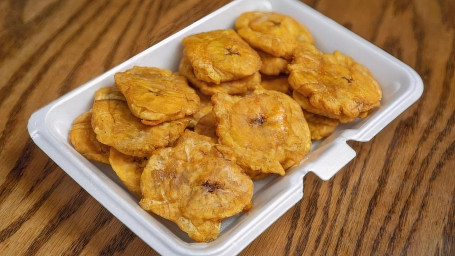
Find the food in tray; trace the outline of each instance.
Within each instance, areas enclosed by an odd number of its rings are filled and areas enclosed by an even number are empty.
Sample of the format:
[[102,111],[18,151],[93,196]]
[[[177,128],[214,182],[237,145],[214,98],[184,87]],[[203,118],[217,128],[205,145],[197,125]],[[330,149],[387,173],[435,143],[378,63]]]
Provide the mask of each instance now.
[[184,52],[179,67],[179,74],[155,67],[134,67],[126,71],[115,74],[115,87],[100,88],[95,94],[92,110],[78,117],[71,128],[69,139],[76,150],[89,159],[109,164],[127,188],[140,198],[140,206],[146,210],[174,222],[196,242],[208,242],[219,236],[221,220],[252,208],[253,179],[261,179],[272,174],[285,175],[285,171],[292,166],[300,163],[311,148],[311,141],[329,136],[340,123],[352,121],[358,117],[364,117],[375,107],[379,106],[382,94],[380,86],[366,68],[339,52],[332,54],[322,53],[314,46],[312,37],[306,28],[290,17],[276,13],[255,11],[242,14],[235,24],[238,34],[232,29],[211,31],[188,36],[183,40]]
[[199,89],[201,93],[208,95],[212,95],[216,93],[239,94],[245,93],[248,91],[254,90],[256,88],[260,85],[261,79],[259,72],[256,72],[251,75],[238,79],[230,81],[221,82],[220,84],[210,83],[205,81],[199,80],[194,76],[193,68],[187,58],[184,55],[180,63],[179,68],[179,72],[187,78],[191,85]]
[[381,88],[368,69],[354,61],[353,59],[336,51],[332,54],[324,53],[320,52],[315,46],[307,43],[301,43],[294,51],[294,60],[289,67],[290,73],[289,78],[289,82],[294,90],[301,96],[299,102],[303,108],[309,112],[335,119],[344,123],[353,121],[358,117],[364,117],[375,107],[379,106],[382,95]]
[[253,178],[260,178],[272,173],[284,175],[286,169],[293,165],[298,164],[309,151],[311,146],[310,134],[300,106],[290,97],[282,93],[270,90],[257,90],[243,97],[224,94],[216,94],[211,98],[214,105],[213,111],[217,122],[216,128],[220,143],[234,149],[239,164],[244,168],[245,172]]
[[132,114],[141,119],[144,124],[154,125],[169,121],[180,119],[192,115],[199,110],[199,98],[195,91],[188,84],[186,80],[183,76],[175,74],[170,71],[153,67],[137,67],[115,74],[115,84],[125,97]]
[[141,175],[148,161],[148,157],[138,157],[126,155],[116,150],[116,149],[111,146],[109,156],[109,163],[119,178],[129,191],[133,192],[136,196],[140,197],[142,196],[140,184],[141,179]]
[[250,76],[257,72],[262,64],[258,53],[251,48],[245,41],[243,41],[235,31],[231,29],[226,30],[218,30],[201,33],[189,36],[183,39],[184,51],[184,55],[192,66],[195,77],[199,80],[209,83],[218,84],[243,78]]
[[85,112],[74,120],[73,124],[70,130],[69,136],[69,140],[75,149],[85,157],[90,160],[92,160],[104,163],[109,164],[109,146],[103,144],[96,139],[96,135],[93,130],[91,123],[92,113],[90,112]]
[[334,131],[337,126],[338,126],[339,122],[338,120],[311,113],[307,111],[303,110],[304,116],[308,124],[311,135],[311,139],[314,140],[318,140],[328,136]]
[[154,152],[147,164],[142,175],[141,185],[143,197],[140,202],[142,208],[174,222],[192,238],[196,241],[205,242],[214,239],[218,236],[222,219],[235,215],[250,205],[253,193],[253,182],[236,163],[225,158],[224,154],[231,149],[224,149],[222,154],[219,149],[226,146],[214,144],[210,138],[195,133],[187,130],[184,135],[176,142],[175,146],[161,149]]
[[244,13],[239,17],[235,23],[235,26],[238,34],[254,48],[262,51],[276,57],[282,57],[291,61],[293,55],[293,51],[298,42],[304,42],[313,43],[313,38],[305,26],[288,16],[273,12],[254,11]]

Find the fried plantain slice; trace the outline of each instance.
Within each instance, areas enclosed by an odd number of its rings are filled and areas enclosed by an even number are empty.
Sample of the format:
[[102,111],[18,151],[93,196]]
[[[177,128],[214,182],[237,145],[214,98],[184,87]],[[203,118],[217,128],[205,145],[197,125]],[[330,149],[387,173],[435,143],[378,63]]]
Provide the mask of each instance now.
[[259,70],[261,74],[272,76],[277,76],[281,74],[287,74],[289,73],[287,67],[289,63],[287,60],[281,57],[276,57],[262,51],[258,50],[258,54],[260,55],[262,63],[260,70]]
[[244,12],[236,21],[235,26],[239,35],[252,46],[257,49],[261,50],[276,57],[283,57],[291,60],[293,51],[298,42],[304,42],[313,43],[313,39],[306,27],[296,21],[291,17],[273,12],[254,11],[252,12]]
[[141,175],[146,164],[148,160],[148,157],[139,157],[129,156],[121,153],[111,146],[109,156],[109,162],[112,168],[122,182],[127,188],[128,190],[132,192],[139,197],[143,196],[142,195],[140,185]]
[[173,148],[159,149],[152,155],[141,176],[141,188],[143,196],[140,202],[141,207],[147,210],[174,222],[194,240],[200,242],[206,242],[216,238],[220,232],[219,225],[223,219],[239,213],[250,204],[253,193],[253,182],[235,162],[225,159],[219,150],[225,146],[213,144],[211,139],[187,130],[182,137],[178,140]]
[[91,124],[92,112],[86,112],[81,115],[75,119],[70,131],[69,135],[69,139],[74,148],[81,154],[88,159],[104,163],[109,165],[109,146],[103,144],[96,139],[96,135],[93,130]]
[[[347,123],[353,121],[351,117],[342,116],[338,116],[318,109],[312,106],[307,97],[303,96],[303,95],[296,91],[292,91],[292,95],[294,99],[302,108],[305,111],[319,116],[326,117],[333,120],[337,120],[341,123]],[[358,117],[363,118],[367,116],[369,112],[361,112]]]
[[307,44],[301,44],[296,48],[294,61],[289,67],[290,71],[289,82],[295,91],[299,93],[300,98],[295,100],[300,100],[300,105],[306,110],[313,113],[340,120],[340,122],[349,122],[354,120],[358,117],[364,116],[375,107],[379,106],[382,96],[382,92],[378,83],[367,68],[356,62],[351,58],[336,51],[332,54],[323,53],[316,49],[313,45]]
[[220,143],[232,148],[235,153],[238,164],[245,169],[247,174],[254,178],[260,178],[269,173],[284,175],[286,169],[295,164],[299,163],[310,150],[311,142],[309,129],[299,105],[287,95],[279,92],[268,90],[256,90],[244,97],[232,96],[225,94],[217,94],[211,97],[217,122],[217,133]]
[[184,53],[193,68],[195,77],[199,80],[209,83],[220,84],[220,83],[239,79],[252,75],[258,71],[261,65],[261,61],[259,56],[256,51],[251,48],[248,44],[239,37],[235,31],[231,29],[225,30],[218,30],[192,35],[183,39],[184,49]]
[[[168,146],[179,138],[184,131],[189,122],[189,118],[185,118],[160,124],[155,126],[148,126],[144,124],[136,117],[132,115],[125,101],[116,99],[120,92],[115,88],[109,87],[99,89],[95,94],[95,99],[92,112],[92,126],[98,140],[102,143],[113,147],[122,153],[128,155],[140,157],[144,157],[148,156],[156,149]],[[109,95],[114,95],[113,99],[109,99]]]
[[154,125],[168,121],[180,119],[193,114],[199,109],[199,98],[194,89],[190,87],[184,77],[173,73],[171,71],[154,67],[142,67],[136,66],[126,71],[117,73],[114,75],[116,87],[124,94],[131,112],[137,117],[143,119],[145,124]]
[[230,94],[241,94],[246,92],[250,90],[253,90],[259,86],[261,81],[261,77],[258,71],[252,75],[236,80],[225,82],[219,84],[209,83],[197,79],[194,74],[193,69],[190,63],[186,57],[183,57],[180,63],[179,68],[179,72],[186,77],[191,84],[196,87],[200,89],[201,93],[208,95],[212,95],[219,92]]
[[289,95],[291,91],[291,88],[288,82],[288,77],[286,76],[262,76],[261,86],[265,89],[270,90],[278,91]]
[[335,119],[333,119],[319,115],[314,114],[310,112],[304,110],[303,112],[306,120],[308,124],[311,135],[311,139],[314,140],[318,140],[326,137],[330,135],[335,129],[338,125],[339,121]]

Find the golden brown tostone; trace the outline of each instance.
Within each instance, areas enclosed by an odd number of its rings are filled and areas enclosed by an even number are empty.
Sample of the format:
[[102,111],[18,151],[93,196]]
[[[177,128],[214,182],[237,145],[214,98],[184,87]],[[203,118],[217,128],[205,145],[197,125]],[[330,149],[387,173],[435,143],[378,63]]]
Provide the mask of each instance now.
[[371,110],[375,107],[379,106],[382,95],[381,88],[368,69],[355,61],[351,58],[336,51],[332,54],[323,53],[318,50],[311,44],[301,44],[296,49],[294,54],[295,58],[293,62],[289,67],[290,73],[289,82],[297,94],[293,96],[305,110],[320,115],[340,120],[340,122],[349,122],[354,120],[358,117],[364,117]]
[[257,90],[243,97],[233,96],[225,94],[217,94],[212,97],[214,107],[213,111],[217,120],[217,133],[220,143],[232,148],[236,156],[237,163],[245,169],[247,174],[254,178],[261,178],[268,174],[273,173],[284,175],[286,169],[293,165],[298,164],[309,151],[311,144],[310,132],[300,107],[291,97],[279,92],[268,90]]
[[[225,146],[213,144],[212,139],[187,130],[184,135],[177,141],[175,147],[157,150],[150,159],[141,177],[141,188],[143,196],[140,202],[141,207],[147,210],[174,222],[194,240],[200,242],[206,242],[216,238],[220,231],[220,224],[223,219],[239,213],[250,205],[253,192],[253,182],[235,162],[225,159],[219,149]],[[230,151],[226,148],[225,152]]]
[[170,71],[153,67],[142,67],[136,66],[124,72],[115,73],[115,82],[116,86],[124,95],[132,114],[143,120],[143,123],[150,125],[156,125],[168,121],[180,119],[194,114],[199,109],[199,98],[195,91],[188,84],[185,78]]
[[109,161],[112,168],[115,172],[124,185],[126,186],[128,190],[132,192],[139,197],[143,196],[142,195],[140,187],[140,180],[142,172],[148,160],[148,157],[139,157],[129,156],[121,153],[115,149],[116,148],[111,147],[109,157]]
[[209,83],[218,84],[229,81],[236,80],[252,75],[258,71],[261,65],[261,61],[259,55],[231,28],[226,30],[218,30],[191,35],[183,39],[184,49],[184,53],[193,69],[194,74],[197,79]]
[[307,28],[292,18],[288,16],[273,12],[252,11],[244,13],[238,18],[235,24],[236,29],[239,35],[252,46],[257,49],[261,50],[276,57],[282,57],[289,60],[292,58],[293,51],[299,42],[304,42],[313,43],[313,39]]
[[253,90],[259,86],[261,81],[261,76],[258,71],[253,74],[246,77],[235,80],[223,82],[219,84],[210,83],[200,80],[198,80],[194,74],[193,69],[190,63],[186,57],[183,57],[180,63],[179,68],[179,72],[186,77],[191,84],[196,87],[200,89],[201,93],[208,95],[212,95],[216,93],[239,94],[245,93],[248,91]]
[[75,119],[70,131],[69,135],[69,139],[74,148],[81,154],[88,159],[104,163],[109,165],[109,146],[105,145],[98,141],[91,125],[92,112],[86,112],[81,115]]

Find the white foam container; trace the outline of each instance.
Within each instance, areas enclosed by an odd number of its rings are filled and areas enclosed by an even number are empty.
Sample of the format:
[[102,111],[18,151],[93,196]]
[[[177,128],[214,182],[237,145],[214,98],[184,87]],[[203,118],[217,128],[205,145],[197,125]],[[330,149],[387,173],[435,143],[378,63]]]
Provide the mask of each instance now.
[[[303,178],[307,172],[312,172],[324,180],[329,179],[356,155],[355,151],[345,143],[349,140],[365,142],[369,140],[420,97],[423,91],[423,83],[418,74],[408,66],[352,32],[302,3],[294,0],[237,0],[208,15],[182,30],[49,104],[32,115],[28,124],[29,133],[34,142],[69,175],[115,216],[161,255],[230,255],[237,254],[291,207],[303,197]],[[381,107],[377,109],[367,118],[339,126],[331,136],[319,143],[314,143],[311,152],[299,166],[294,167],[283,177],[270,177],[264,180],[256,181],[253,202],[254,206],[249,212],[240,214],[223,221],[219,238],[209,243],[195,243],[174,224],[157,216],[149,214],[140,208],[138,204],[139,199],[125,189],[109,166],[89,161],[76,152],[68,141],[68,135],[72,122],[77,116],[91,108],[94,93],[98,88],[113,85],[114,74],[136,65],[161,67],[176,71],[182,51],[182,40],[186,35],[217,29],[232,28],[237,17],[243,12],[253,10],[276,11],[293,17],[307,27],[314,36],[316,47],[325,52],[332,52],[338,50],[368,67],[381,85],[383,90],[383,97]]]

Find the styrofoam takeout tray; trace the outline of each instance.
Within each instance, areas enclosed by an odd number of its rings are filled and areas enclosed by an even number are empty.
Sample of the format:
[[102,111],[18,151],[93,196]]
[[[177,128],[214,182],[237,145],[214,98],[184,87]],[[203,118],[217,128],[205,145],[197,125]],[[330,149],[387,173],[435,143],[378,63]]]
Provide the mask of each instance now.
[[[214,12],[182,30],[60,98],[34,113],[29,120],[28,128],[31,137],[38,146],[90,194],[142,239],[159,253],[165,255],[230,255],[238,253],[292,206],[303,197],[303,178],[310,170],[324,180],[328,180],[357,154],[346,144],[347,140],[368,141],[390,122],[419,98],[423,91],[423,83],[418,74],[405,64],[338,24],[302,3],[292,0],[237,0]],[[140,208],[138,204],[139,199],[125,189],[109,166],[89,161],[76,152],[68,141],[68,135],[72,122],[77,116],[91,108],[94,93],[98,88],[113,85],[115,73],[128,69],[135,65],[160,67],[177,71],[178,64],[182,51],[182,40],[186,35],[217,29],[232,28],[237,17],[243,12],[254,10],[274,11],[289,15],[305,25],[314,36],[316,47],[325,52],[332,52],[337,49],[368,67],[381,85],[383,90],[383,97],[381,107],[377,109],[367,118],[339,126],[332,135],[319,143],[314,143],[311,152],[299,166],[294,167],[283,177],[271,177],[255,182],[253,201],[253,207],[249,212],[240,214],[223,221],[220,237],[209,243],[194,243],[174,224],[157,216],[149,214]]]

